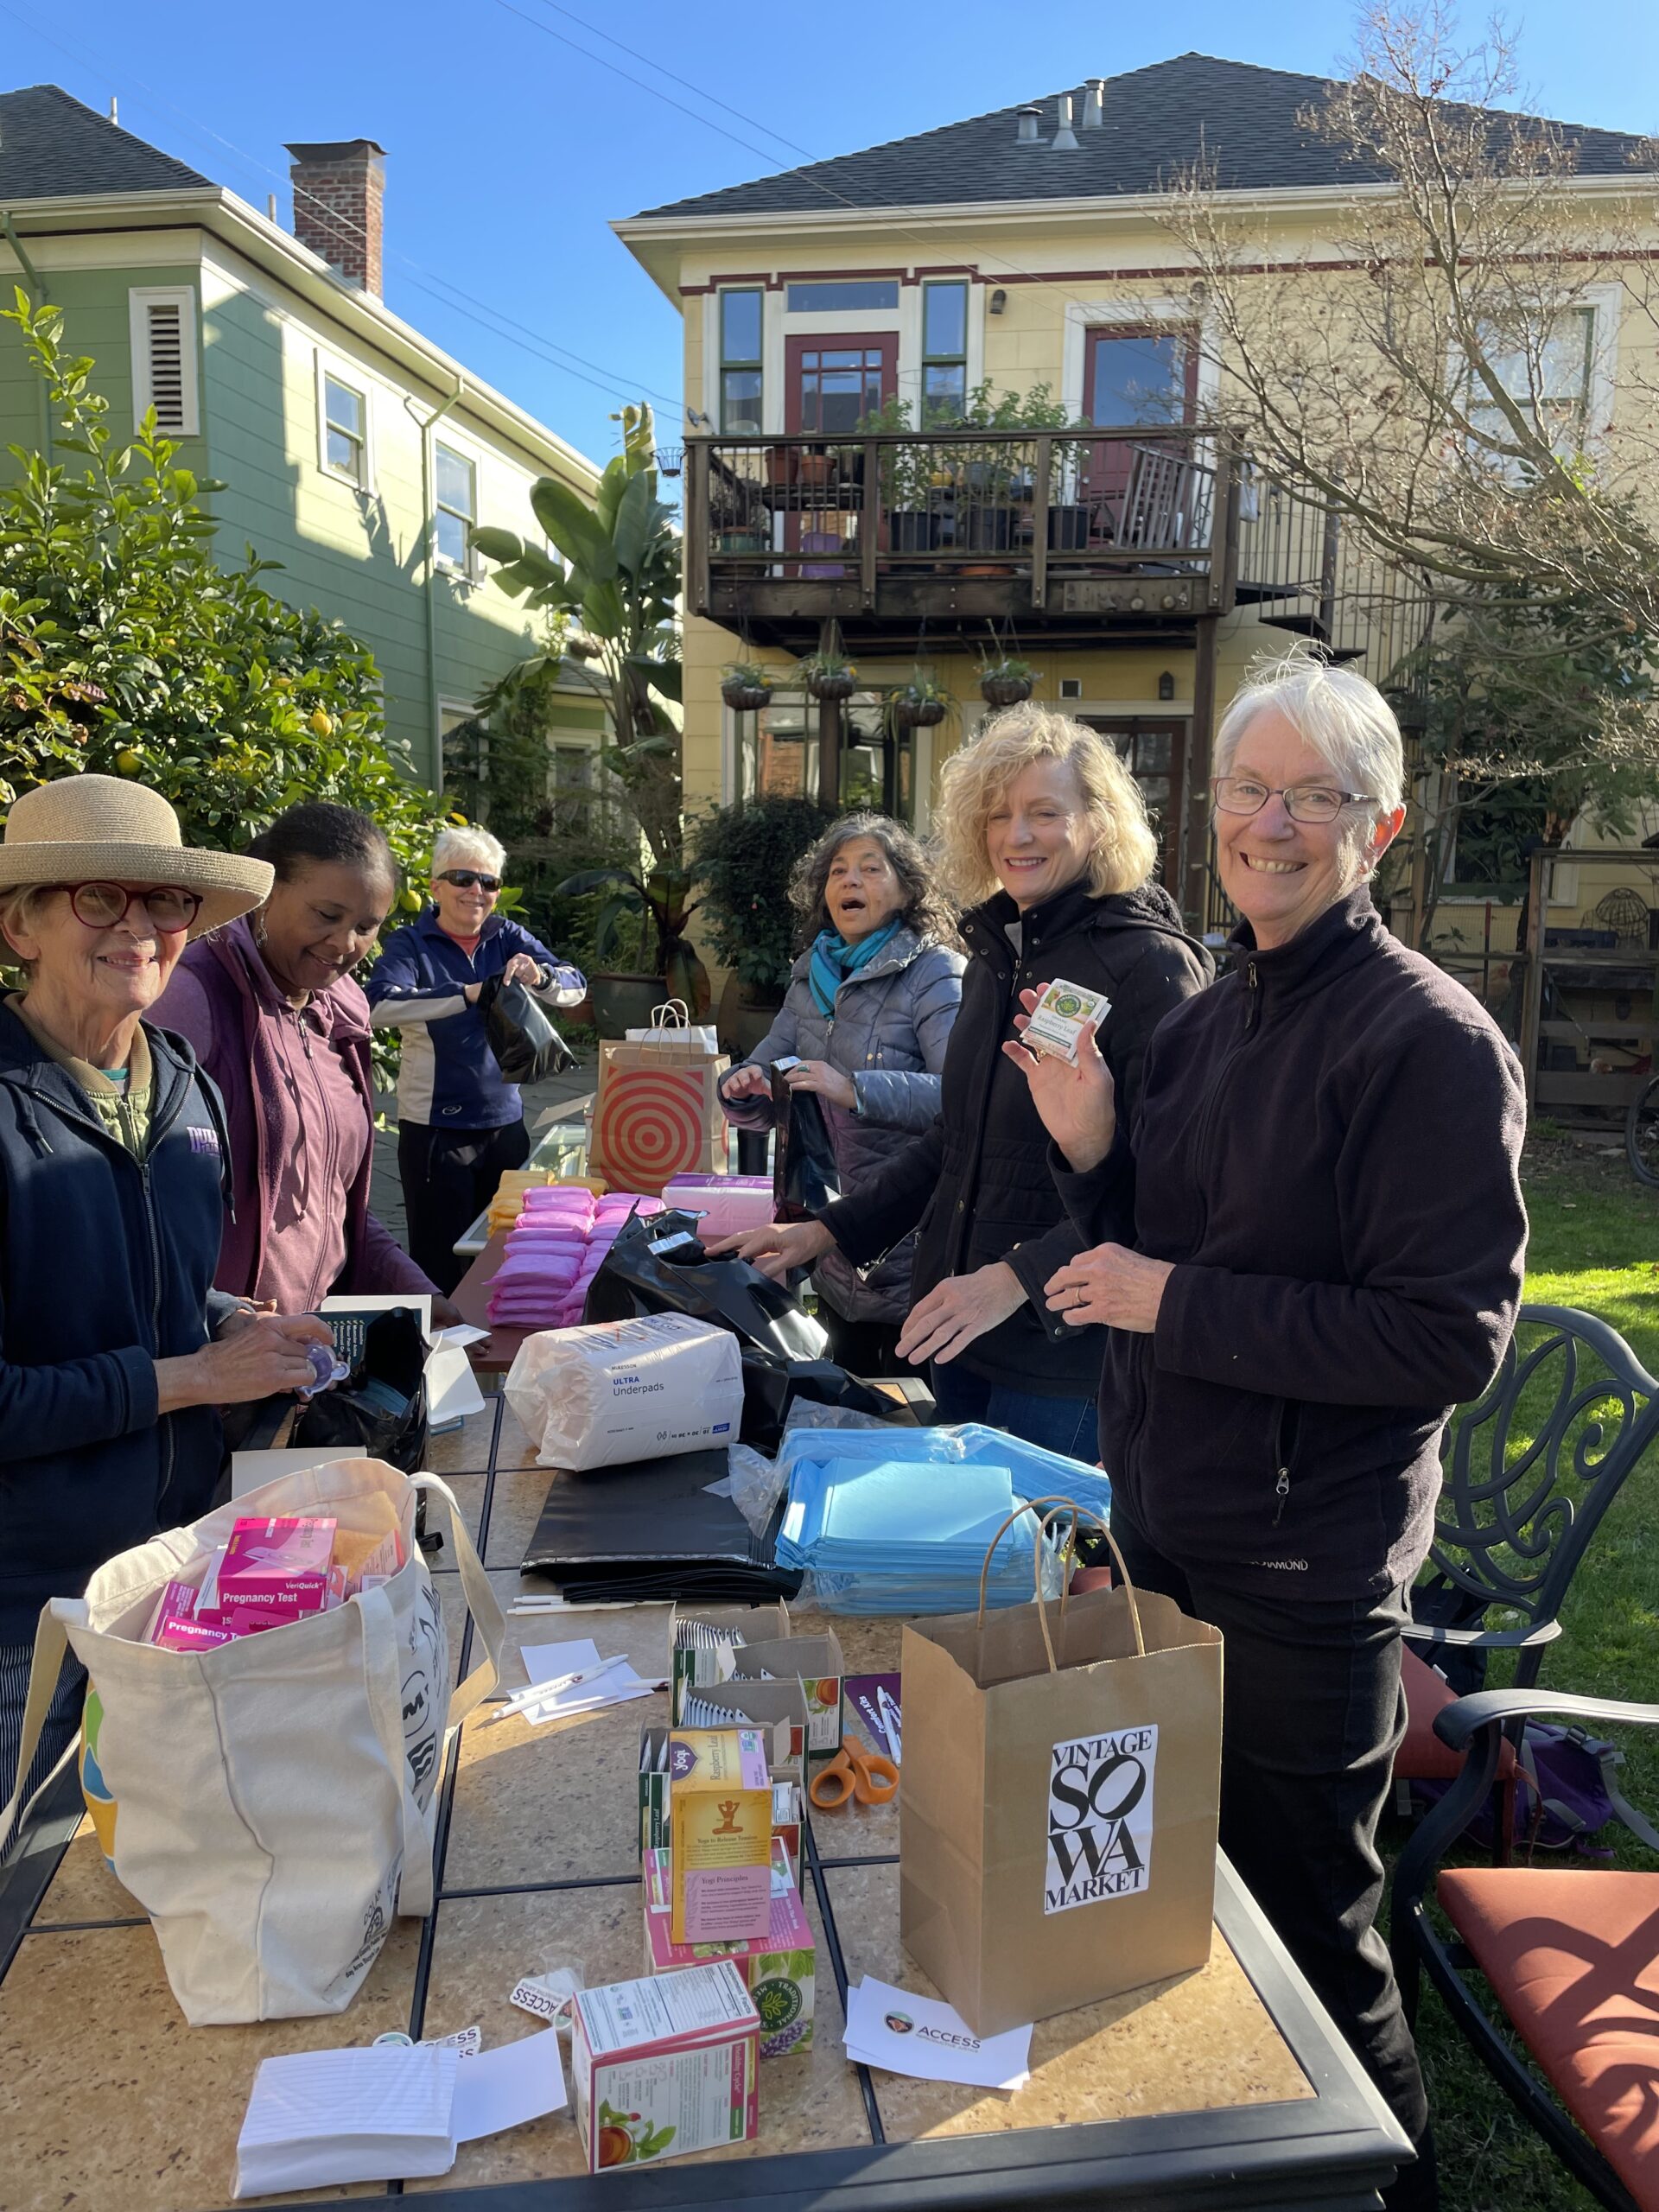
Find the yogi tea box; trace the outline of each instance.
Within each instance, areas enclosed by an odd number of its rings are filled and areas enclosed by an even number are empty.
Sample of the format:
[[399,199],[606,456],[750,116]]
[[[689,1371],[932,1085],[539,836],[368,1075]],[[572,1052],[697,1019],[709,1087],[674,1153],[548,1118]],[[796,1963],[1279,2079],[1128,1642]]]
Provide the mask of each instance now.
[[814,1941],[783,1840],[774,1838],[772,1869],[772,1916],[769,1935],[735,1943],[715,1945],[676,1945],[670,1933],[671,1903],[671,1854],[661,1850],[647,1853],[644,1866],[645,1943],[646,1972],[658,1974],[692,1966],[712,1957],[728,1957],[741,1975],[760,2018],[760,2054],[763,2059],[808,2050],[813,2040],[816,1959]]
[[[800,1865],[803,1755],[797,1737],[804,1742],[804,1724],[798,1731],[780,1726],[761,1731],[764,1745],[770,1733],[769,1765],[772,1777],[772,1827],[774,1839],[783,1842],[798,1882]],[[638,1850],[640,1856],[657,1848],[667,1852],[671,1842],[669,1754],[670,1729],[654,1724],[642,1728],[639,1755]],[[786,1688],[798,1699],[796,1685],[766,1685],[770,1688]],[[785,1758],[782,1745],[785,1736],[794,1746]]]
[[676,1943],[740,1941],[768,1935],[771,1921],[772,1787],[761,1736],[749,1730],[675,1731],[669,1738],[670,1844],[672,1859],[671,1935]]
[[758,2134],[758,2043],[760,2018],[734,1965],[723,1959],[675,1972],[578,1992],[572,2005],[571,2072],[580,2136],[589,2173],[746,2140]]

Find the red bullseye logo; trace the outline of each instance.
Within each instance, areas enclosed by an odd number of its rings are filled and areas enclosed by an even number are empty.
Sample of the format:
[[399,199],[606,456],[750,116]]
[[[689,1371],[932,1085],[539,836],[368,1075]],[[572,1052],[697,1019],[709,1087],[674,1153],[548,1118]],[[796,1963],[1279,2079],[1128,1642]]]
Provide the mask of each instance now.
[[696,1166],[705,1141],[704,1090],[702,1073],[660,1073],[630,1070],[620,1083],[613,1077],[599,1116],[595,1133],[603,1161],[603,1172],[613,1186],[655,1193],[677,1172]]

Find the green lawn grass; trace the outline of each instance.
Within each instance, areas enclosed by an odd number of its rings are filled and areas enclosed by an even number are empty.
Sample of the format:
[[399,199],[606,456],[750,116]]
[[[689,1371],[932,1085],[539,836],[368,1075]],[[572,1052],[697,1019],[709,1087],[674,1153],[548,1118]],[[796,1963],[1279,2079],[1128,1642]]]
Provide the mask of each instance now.
[[[1622,1156],[1590,1154],[1566,1140],[1539,1138],[1529,1144],[1523,1175],[1531,1226],[1525,1296],[1531,1302],[1575,1307],[1597,1315],[1619,1332],[1650,1374],[1659,1375],[1659,1192],[1635,1184]],[[1659,1452],[1654,1452],[1631,1474],[1592,1541],[1563,1610],[1564,1635],[1544,1657],[1542,1686],[1659,1704]],[[1425,1984],[1417,2032],[1436,2124],[1446,2212],[1579,2212],[1593,2203],[1523,2124],[1452,2027],[1434,1991]],[[1626,1789],[1650,1816],[1659,1810],[1659,1731],[1606,1731],[1627,1752]],[[1649,1866],[1654,1862],[1621,1831],[1619,1863]],[[1491,1675],[1495,1688],[1508,1677],[1501,1665]]]

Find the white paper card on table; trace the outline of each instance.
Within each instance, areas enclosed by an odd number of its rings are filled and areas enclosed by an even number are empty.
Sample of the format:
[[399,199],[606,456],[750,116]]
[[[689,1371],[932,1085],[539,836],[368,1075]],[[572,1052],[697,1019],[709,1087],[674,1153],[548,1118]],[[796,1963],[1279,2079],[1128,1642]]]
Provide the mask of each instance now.
[[238,2140],[235,2194],[238,2198],[296,2189],[337,2186],[353,2182],[435,2176],[448,2172],[455,2158],[451,2123],[460,2056],[455,2048],[386,2046],[296,2053],[265,2059],[258,2067]]
[[595,1643],[591,1638],[578,1638],[550,1643],[525,1643],[520,1650],[530,1684],[555,1680],[566,1675],[600,1665],[600,1655]]
[[438,1349],[465,1350],[472,1344],[486,1339],[492,1332],[486,1328],[474,1325],[461,1323],[446,1327],[436,1332],[434,1346]]
[[619,1656],[594,1678],[518,1708],[522,1717],[532,1725],[580,1714],[651,1695],[657,1685],[640,1677],[627,1659]]
[[461,1424],[466,1418],[484,1412],[486,1403],[464,1346],[449,1344],[447,1333],[429,1353],[425,1364],[429,1429],[441,1431]]
[[458,2144],[523,2124],[565,2107],[567,2094],[556,2030],[548,2029],[480,2054],[457,2071],[451,2126],[454,2142]]
[[292,1447],[245,1451],[232,1453],[231,1497],[235,1499],[281,1477],[300,1472],[350,1454],[343,1444],[321,1447]]
[[926,1999],[868,1977],[848,1991],[844,2040],[849,2058],[909,2076],[992,2088],[1017,2089],[1029,2076],[1030,2024],[982,2040],[976,2036],[954,2009],[940,2001]]

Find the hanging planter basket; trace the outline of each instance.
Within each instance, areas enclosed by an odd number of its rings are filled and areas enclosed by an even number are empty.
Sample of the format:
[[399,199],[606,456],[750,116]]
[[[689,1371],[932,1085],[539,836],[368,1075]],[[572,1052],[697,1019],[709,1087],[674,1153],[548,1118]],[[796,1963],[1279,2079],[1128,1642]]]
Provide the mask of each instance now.
[[932,727],[944,721],[946,710],[943,702],[933,700],[919,702],[899,697],[893,703],[892,715],[894,723],[900,728]]
[[809,674],[805,678],[805,688],[811,697],[820,702],[842,702],[852,696],[856,688],[856,679],[852,674]]
[[772,695],[770,687],[755,685],[728,679],[721,684],[721,697],[727,706],[738,712],[753,712],[764,709],[770,702]]
[[997,676],[987,676],[982,679],[980,687],[982,698],[991,707],[999,710],[1026,702],[1032,696],[1033,683],[1029,678]]

